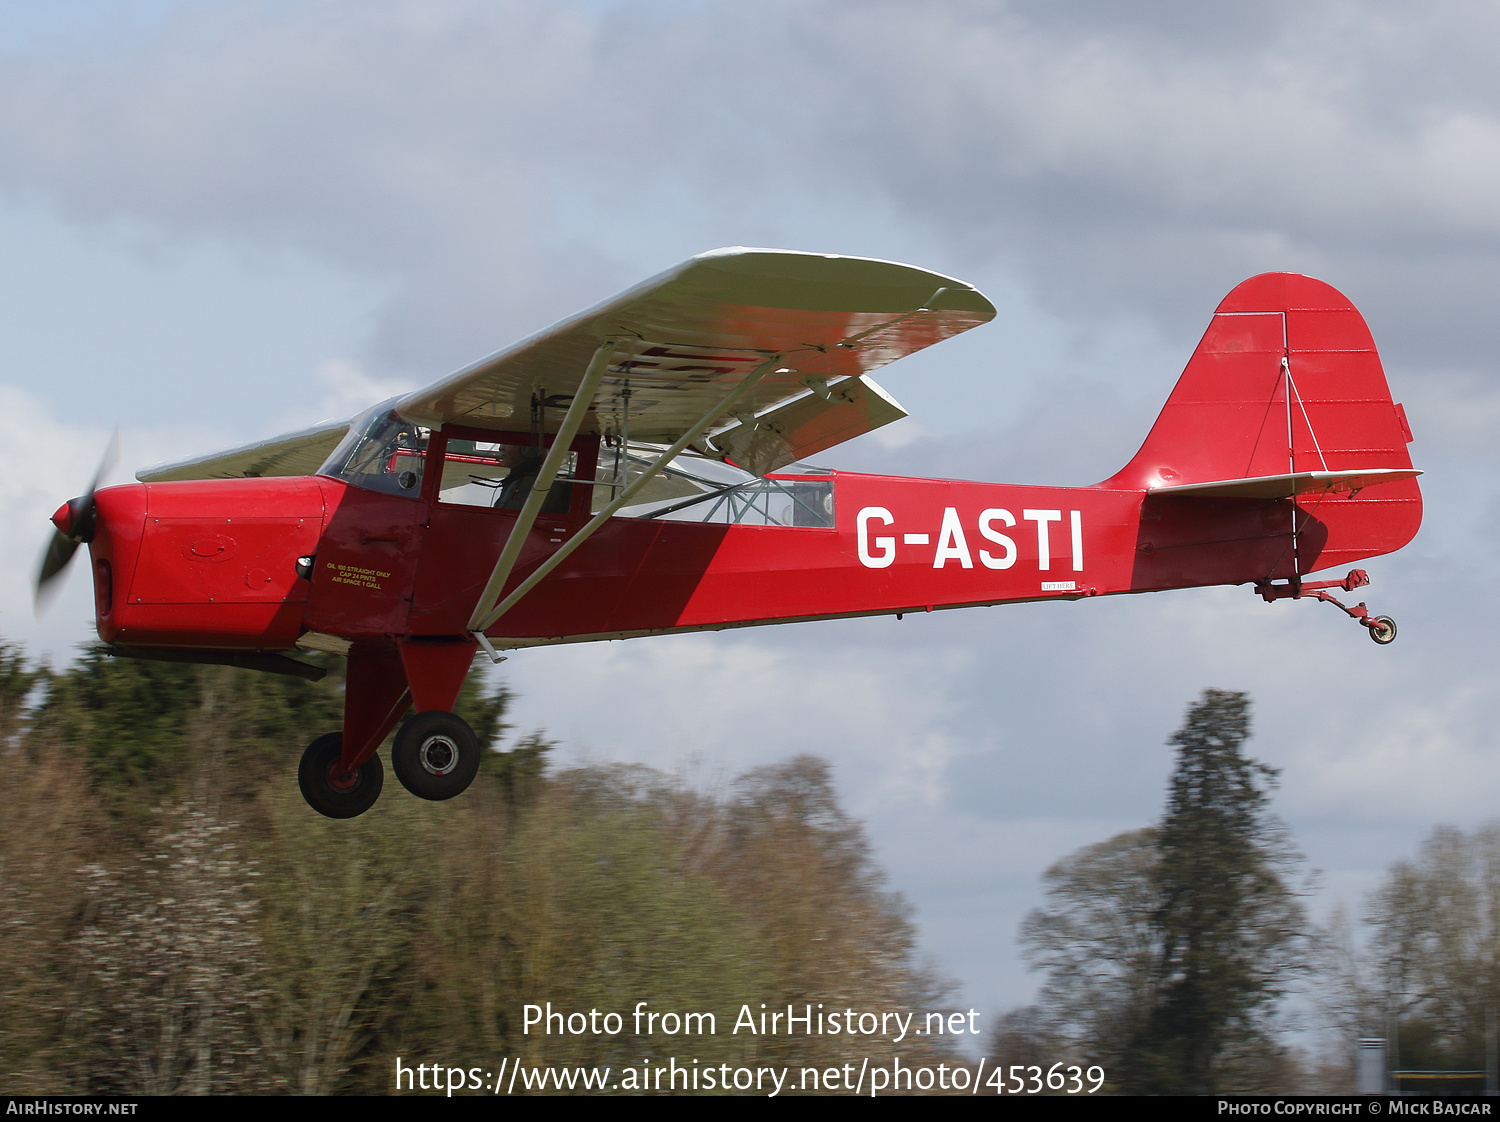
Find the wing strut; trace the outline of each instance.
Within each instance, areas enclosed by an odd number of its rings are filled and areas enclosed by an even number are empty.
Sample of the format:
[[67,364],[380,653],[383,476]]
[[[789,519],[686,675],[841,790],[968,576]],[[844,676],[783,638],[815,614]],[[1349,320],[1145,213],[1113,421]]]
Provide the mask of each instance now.
[[[489,583],[470,619],[469,630],[488,653],[494,650],[483,633],[642,490],[663,467],[697,440],[721,417],[732,409],[761,379],[781,362],[782,354],[774,354],[758,365],[732,390],[687,430],[581,530],[566,541],[502,601],[492,608],[488,608],[509,575],[520,549],[517,539],[529,531],[531,522],[518,519]],[[584,396],[582,387],[575,403]]]
[[607,371],[615,348],[616,338],[608,335],[597,347],[560,427],[544,459],[469,622],[469,631],[480,631],[476,624],[495,602],[509,577],[575,436],[593,403],[598,387]]

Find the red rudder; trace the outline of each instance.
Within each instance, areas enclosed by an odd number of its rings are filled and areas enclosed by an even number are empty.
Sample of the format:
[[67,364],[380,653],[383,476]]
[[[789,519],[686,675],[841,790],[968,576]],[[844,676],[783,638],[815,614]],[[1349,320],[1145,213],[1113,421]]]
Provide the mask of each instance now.
[[1140,489],[1315,471],[1412,467],[1406,444],[1411,439],[1401,407],[1393,403],[1372,337],[1362,315],[1332,286],[1300,274],[1269,273],[1245,281],[1225,297],[1140,451],[1123,470],[1099,486],[1115,489]]

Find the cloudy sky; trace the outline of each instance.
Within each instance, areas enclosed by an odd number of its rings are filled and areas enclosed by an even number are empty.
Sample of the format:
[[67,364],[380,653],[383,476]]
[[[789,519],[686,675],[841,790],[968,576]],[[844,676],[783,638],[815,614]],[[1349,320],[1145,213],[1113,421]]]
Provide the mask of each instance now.
[[87,588],[75,579],[41,624],[31,618],[29,582],[53,507],[84,487],[114,424],[123,427],[126,471],[353,412],[398,389],[418,386],[702,250],[739,243],[893,258],[965,278],[1000,307],[996,323],[890,368],[881,378],[913,418],[822,457],[835,468],[1084,485],[1108,476],[1132,455],[1223,293],[1257,271],[1308,271],[1345,291],[1365,313],[1414,429],[1427,518],[1412,546],[1369,564],[1372,608],[1398,618],[1401,638],[1385,649],[1329,607],[1259,601],[1243,587],[524,652],[504,664],[522,722],[566,741],[568,759],[626,760],[682,771],[708,788],[749,767],[810,751],[832,760],[847,807],[865,819],[893,883],[915,906],[926,950],[981,1012],[1025,1002],[1035,990],[1014,943],[1045,866],[1073,849],[1157,817],[1171,760],[1163,742],[1202,687],[1249,690],[1255,702],[1254,754],[1284,770],[1276,805],[1324,882],[1313,906],[1358,905],[1385,867],[1440,822],[1467,827],[1494,814],[1500,787],[1500,696],[1492,686],[1500,624],[1491,592],[1500,542],[1500,385],[1493,370],[1500,251],[1500,9],[1476,2],[1211,5],[1012,0],[699,0],[302,0],[77,0],[67,5],[8,0],[0,8],[0,398],[8,415],[0,631],[60,660],[89,636]]

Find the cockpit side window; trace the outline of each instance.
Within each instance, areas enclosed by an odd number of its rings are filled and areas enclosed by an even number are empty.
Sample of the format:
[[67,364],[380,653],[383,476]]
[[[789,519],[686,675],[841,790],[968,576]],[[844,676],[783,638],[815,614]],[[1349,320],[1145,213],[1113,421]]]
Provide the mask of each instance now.
[[[447,504],[518,510],[525,502],[544,459],[544,450],[530,444],[517,444],[500,440],[492,442],[450,437],[446,445],[440,501]],[[578,469],[579,453],[570,450],[565,456],[542,507],[542,514],[567,514],[571,505],[572,484]]]
[[362,488],[414,498],[420,497],[424,463],[430,430],[406,421],[391,412],[377,414],[363,430],[346,438],[320,470],[320,474],[330,475]]

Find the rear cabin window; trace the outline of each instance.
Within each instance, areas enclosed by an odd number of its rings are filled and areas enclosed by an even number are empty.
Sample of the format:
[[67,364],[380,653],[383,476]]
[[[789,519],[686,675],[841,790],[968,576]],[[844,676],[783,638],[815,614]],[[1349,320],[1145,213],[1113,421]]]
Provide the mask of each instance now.
[[[799,464],[773,476],[760,478],[729,464],[699,456],[679,456],[668,464],[619,514],[629,517],[722,524],[833,529],[834,525],[834,474],[828,470]],[[593,510],[603,509],[618,492],[639,477],[656,458],[657,448],[632,445],[624,449],[600,449],[599,484],[594,487]]]

